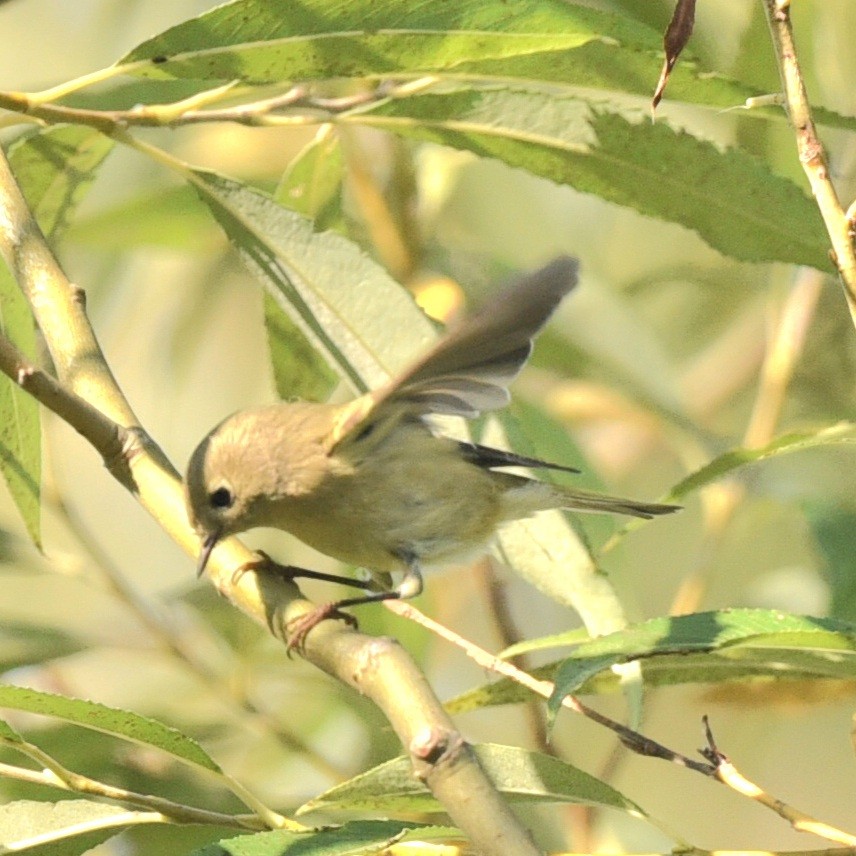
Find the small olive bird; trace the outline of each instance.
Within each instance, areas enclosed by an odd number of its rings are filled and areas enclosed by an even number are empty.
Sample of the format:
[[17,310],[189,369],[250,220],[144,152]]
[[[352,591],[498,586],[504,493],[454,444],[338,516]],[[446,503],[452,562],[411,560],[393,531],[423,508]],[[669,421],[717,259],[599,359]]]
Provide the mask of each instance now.
[[[346,404],[296,402],[280,403],[238,412],[216,426],[191,455],[186,480],[189,517],[202,542],[197,572],[201,575],[219,539],[257,526],[284,529],[318,551],[377,575],[374,583],[341,579],[360,588],[376,589],[385,574],[404,572],[399,586],[325,604],[301,619],[289,645],[300,644],[313,626],[342,607],[418,595],[423,590],[422,567],[452,563],[481,553],[499,524],[549,509],[617,513],[647,518],[676,511],[678,506],[641,502],[565,487],[502,471],[509,467],[540,468],[579,472],[573,468],[442,436],[432,428],[430,416],[442,414],[471,418],[509,403],[508,386],[530,356],[533,338],[577,281],[577,261],[563,256],[492,298],[395,380]],[[288,575],[340,579],[315,572],[286,568]]]

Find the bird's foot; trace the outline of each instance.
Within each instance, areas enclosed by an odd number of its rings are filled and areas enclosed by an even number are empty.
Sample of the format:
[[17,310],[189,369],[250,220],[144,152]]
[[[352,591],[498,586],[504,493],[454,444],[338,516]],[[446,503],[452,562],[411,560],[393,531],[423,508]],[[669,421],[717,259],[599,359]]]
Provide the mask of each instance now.
[[359,626],[354,616],[339,609],[340,602],[333,601],[318,606],[314,609],[296,618],[289,622],[286,629],[288,635],[286,649],[289,655],[293,650],[302,651],[304,647],[307,634],[322,621],[333,618],[341,619],[355,629]]

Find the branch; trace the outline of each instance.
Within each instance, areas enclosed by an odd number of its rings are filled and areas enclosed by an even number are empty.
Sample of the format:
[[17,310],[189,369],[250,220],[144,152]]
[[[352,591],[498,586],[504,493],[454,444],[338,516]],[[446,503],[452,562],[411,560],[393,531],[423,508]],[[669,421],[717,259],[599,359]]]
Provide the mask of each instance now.
[[[63,768],[52,759],[52,763],[41,770],[33,770],[0,762],[0,776],[6,778],[112,800],[159,814],[158,822],[196,823],[254,830],[264,829],[258,818],[252,815],[236,816],[202,809],[174,802],[163,798],[115,787]],[[27,750],[27,754],[35,758],[36,754]],[[21,744],[15,744],[12,748],[21,749]]]
[[800,161],[806,174],[831,241],[833,259],[839,271],[851,316],[856,326],[856,252],[852,232],[853,225],[843,209],[830,178],[826,153],[816,131],[802,74],[797,58],[790,16],[790,0],[763,0],[781,77],[787,110],[796,134],[796,143]]
[[[70,421],[107,461],[113,474],[122,473],[120,480],[189,554],[196,555],[200,544],[187,519],[180,477],[162,452],[140,426],[109,369],[86,316],[82,290],[67,281],[19,191],[4,155],[0,150],[0,250],[30,302],[59,374],[58,383],[29,363],[8,341],[0,350],[0,369],[54,412]],[[411,757],[416,775],[422,778],[477,850],[487,856],[535,856],[539,852],[528,833],[493,786],[411,658],[392,640],[367,637],[336,621],[324,621],[308,636],[302,654],[313,664],[371,698],[384,712]],[[225,539],[210,563],[210,578],[220,593],[281,640],[286,640],[289,623],[316,606],[301,598],[294,583],[252,570],[254,555],[235,538]]]
[[[387,601],[383,604],[393,612],[417,623],[460,648],[481,667],[512,680],[539,696],[548,699],[552,696],[554,685],[551,681],[538,679],[510,663],[495,656],[460,636],[427,616],[407,602],[399,601]],[[614,732],[625,747],[640,755],[664,759],[711,777],[716,775],[715,766],[688,757],[663,745],[644,735],[590,708],[573,695],[567,695],[562,700],[562,706],[582,715]]]
[[708,745],[702,752],[716,768],[716,779],[741,794],[750,798],[774,811],[790,823],[794,830],[801,832],[809,832],[833,842],[856,848],[856,836],[850,834],[817,820],[809,815],[768,794],[755,784],[744,777],[719,749],[716,744],[706,715],[703,720]]
[[57,104],[20,92],[0,92],[0,107],[46,124],[73,123],[95,128],[108,135],[133,127],[173,127],[199,123],[230,122],[250,126],[288,126],[324,123],[336,115],[369,105],[377,105],[392,97],[413,93],[436,83],[435,77],[424,77],[410,81],[380,81],[373,88],[342,97],[325,97],[312,93],[305,85],[299,84],[278,95],[228,107],[216,108],[208,106],[227,96],[246,93],[248,89],[238,90],[236,81],[171,104],[140,105],[128,110],[96,110]]

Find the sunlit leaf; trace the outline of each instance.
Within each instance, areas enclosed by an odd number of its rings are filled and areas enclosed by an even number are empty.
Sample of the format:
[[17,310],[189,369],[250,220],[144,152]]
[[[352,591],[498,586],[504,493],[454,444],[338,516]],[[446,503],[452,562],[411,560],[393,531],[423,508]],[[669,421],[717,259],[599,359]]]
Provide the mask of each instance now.
[[219,773],[219,767],[195,741],[180,732],[157,721],[128,711],[112,708],[102,704],[43,692],[23,687],[0,685],[0,708],[9,708],[52,717],[158,749],[206,770]]
[[556,0],[533,0],[509,15],[507,6],[497,0],[461,0],[453,5],[403,4],[394,0],[357,0],[347,3],[307,0],[298,4],[260,0],[236,0],[168,30],[138,46],[116,64],[119,71],[145,76],[268,82],[343,77],[368,77],[407,72],[412,74],[454,68],[466,60],[495,59],[566,50],[593,40],[612,39],[640,50],[659,50],[659,39],[655,31],[631,19]]
[[[539,81],[561,87],[599,90],[605,97],[632,94],[647,101],[662,64],[661,35],[636,19],[578,4],[536,0],[516,9],[511,16],[503,0],[464,0],[451,6],[364,0],[336,4],[321,0],[295,3],[236,0],[169,29],[138,46],[116,63],[115,72],[154,78],[152,86],[186,82],[204,90],[214,81],[231,80],[259,83],[351,77],[365,79],[432,74],[442,79],[492,82]],[[719,109],[733,108],[767,93],[685,61],[671,73],[670,100],[700,104]],[[141,102],[164,103],[190,94],[180,87],[173,97],[163,90],[148,95],[139,87],[123,99],[129,106]],[[855,118],[817,109],[816,120],[838,127],[856,129]],[[768,120],[787,121],[782,110],[755,110],[749,115]]]
[[398,98],[373,109],[349,114],[346,121],[365,124],[416,139],[443,144],[502,162],[656,218],[678,223],[699,233],[703,239],[720,252],[745,261],[784,261],[832,271],[828,255],[828,239],[815,204],[797,185],[773,173],[758,159],[734,149],[723,152],[711,143],[646,119],[636,122],[598,108],[596,102],[533,91],[507,90],[479,91],[474,90]]
[[10,147],[9,156],[11,165],[22,191],[38,221],[42,230],[48,238],[56,238],[69,224],[70,218],[90,188],[97,175],[97,170],[116,144],[109,138],[91,128],[70,125],[51,127],[27,137]]
[[[275,383],[280,398],[323,401],[333,389],[337,380],[323,356],[316,351],[297,325],[269,293],[265,291],[264,302],[265,324]],[[274,198],[283,205],[313,220],[317,230],[339,216],[343,173],[343,162],[338,137],[321,132],[291,163],[278,188]]]
[[47,802],[27,800],[16,801],[0,806],[0,853],[23,852],[48,856],[73,856],[89,849],[124,827],[144,822],[164,822],[155,815],[91,800],[70,799],[56,802]]
[[[40,500],[41,494],[41,442],[38,402],[4,374],[0,378],[0,467],[12,497],[35,544],[41,546]],[[6,267],[0,263],[0,333],[28,357],[34,358],[36,349],[33,319],[25,298]]]
[[670,501],[680,499],[731,472],[737,469],[772,457],[817,447],[856,443],[856,424],[849,422],[842,422],[835,425],[811,432],[791,433],[778,438],[762,448],[756,449],[735,449],[721,455],[699,470],[684,479],[672,488],[668,495]]
[[[829,619],[792,615],[772,610],[735,609],[653,619],[612,635],[583,643],[562,663],[556,676],[556,686],[548,706],[555,713],[565,695],[581,691],[594,676],[608,671],[612,665],[642,659],[646,685],[649,679],[649,665],[656,664],[661,671],[661,684],[744,678],[748,676],[856,678],[856,626]],[[710,663],[702,671],[699,667],[702,662]]]
[[419,825],[402,821],[367,820],[351,822],[339,827],[332,827],[306,832],[292,832],[281,830],[238,836],[211,844],[193,852],[192,856],[304,856],[362,856],[375,853],[381,856],[391,844],[406,841],[450,840],[460,836],[454,829]]
[[[510,16],[502,0],[465,0],[451,7],[365,0],[344,4],[316,0],[300,3],[236,0],[177,25],[139,45],[107,72],[107,76],[138,75],[144,80],[115,79],[113,88],[75,92],[66,102],[94,109],[129,109],[138,104],[171,104],[223,81],[268,85],[291,81],[355,78],[361,81],[431,75],[442,81],[504,83],[541,82],[566,91],[581,89],[597,92],[603,99],[646,101],[662,65],[659,33],[635,19],[575,4],[543,0],[528,3]],[[671,72],[669,101],[684,101],[724,111],[762,100],[769,93],[702,68],[687,58]],[[856,119],[816,107],[815,121],[835,127],[855,129]],[[786,122],[785,112],[777,108],[756,108],[744,114],[763,121]]]
[[[531,674],[539,680],[556,681],[557,688],[550,705],[556,710],[561,697],[568,693],[580,695],[617,692],[621,686],[611,667],[629,662],[640,663],[645,688],[700,683],[715,684],[728,681],[816,680],[821,679],[856,680],[856,626],[831,619],[792,615],[775,610],[733,609],[675,617],[660,617],[578,645],[568,658],[532,670]],[[489,706],[532,700],[532,693],[510,679],[504,678],[461,694],[445,703],[452,715]]]
[[[644,817],[644,812],[634,803],[610,786],[581,770],[554,757],[508,745],[482,744],[473,747],[480,763],[500,792],[513,802],[529,803],[546,802],[564,802],[619,809],[638,817]],[[302,806],[298,815],[320,810],[400,811],[436,811],[442,809],[426,786],[414,777],[410,759],[402,755],[333,788]]]
[[360,391],[379,385],[422,352],[436,335],[433,327],[405,290],[395,282],[355,244],[332,232],[315,232],[312,221],[276,203],[271,197],[226,177],[202,170],[193,172],[200,195],[250,269],[325,359]]
[[313,220],[319,230],[327,228],[341,216],[341,195],[345,171],[343,153],[338,135],[331,132],[330,126],[324,126],[315,137],[290,164],[273,197],[283,205]]

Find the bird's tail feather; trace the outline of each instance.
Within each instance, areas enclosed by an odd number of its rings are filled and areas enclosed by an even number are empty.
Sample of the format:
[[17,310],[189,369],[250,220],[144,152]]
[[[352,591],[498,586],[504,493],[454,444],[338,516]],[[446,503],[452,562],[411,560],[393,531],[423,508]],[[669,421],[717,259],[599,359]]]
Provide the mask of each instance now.
[[580,511],[618,513],[648,519],[661,515],[672,513],[680,509],[678,505],[644,502],[625,498],[568,489],[559,491],[565,500],[561,507],[571,510]]
[[519,484],[506,491],[503,496],[505,507],[503,517],[507,520],[522,518],[538,511],[559,508],[580,512],[606,513],[623,514],[647,519],[677,511],[681,506],[669,504],[643,502],[621,497],[606,495],[580,489],[561,486],[519,477]]

